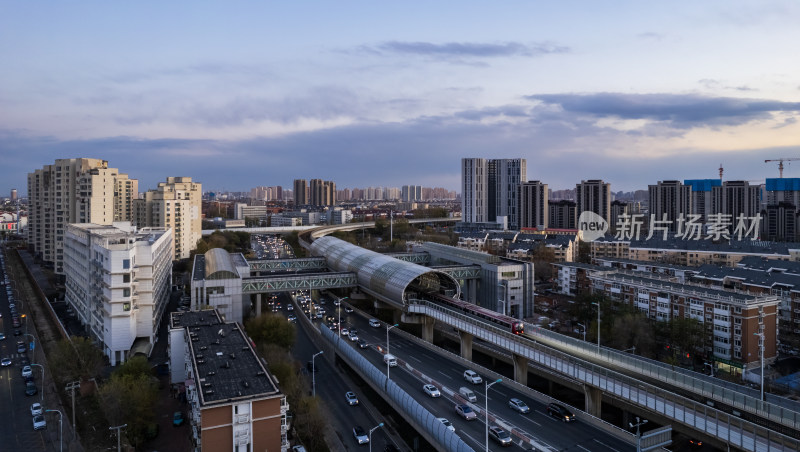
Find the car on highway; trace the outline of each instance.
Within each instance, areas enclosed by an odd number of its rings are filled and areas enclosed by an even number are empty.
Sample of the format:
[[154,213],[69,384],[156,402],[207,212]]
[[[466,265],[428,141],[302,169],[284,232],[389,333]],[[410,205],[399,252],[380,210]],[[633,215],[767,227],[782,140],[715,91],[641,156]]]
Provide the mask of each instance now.
[[376,327],[376,328],[381,326],[381,324],[379,320],[374,318],[370,318],[372,319],[369,319],[369,326],[372,327]]
[[546,409],[549,415],[560,419],[565,422],[571,422],[575,420],[575,416],[572,412],[562,405],[555,403],[549,403]]
[[522,414],[526,414],[530,412],[530,408],[525,402],[520,399],[516,398],[511,398],[509,401],[509,407],[517,411]]
[[0,333],[0,340],[5,340],[6,338],[5,334],[4,333]]
[[32,370],[31,366],[27,365],[21,369],[21,375],[24,377],[28,377],[32,376]]
[[0,359],[0,364],[3,367],[11,366],[12,365],[12,361],[10,358],[6,357],[1,360]]
[[341,335],[345,336],[349,336],[349,329],[347,327],[343,327],[342,329],[341,327]]
[[359,348],[364,349],[368,348],[369,346],[369,345],[364,339],[360,339],[359,338],[358,343]]
[[467,421],[476,419],[477,415],[470,407],[466,405],[456,404],[455,409],[456,413]]
[[364,429],[360,426],[355,426],[353,429],[353,435],[359,445],[369,443],[369,438],[367,434]]
[[20,341],[18,341],[17,344],[17,352],[20,353],[25,353],[26,349],[24,342]]
[[25,392],[26,396],[32,396],[37,394],[38,390],[34,382],[33,381],[29,381],[26,383],[26,387]]
[[347,401],[350,406],[358,405],[359,401],[355,393],[351,391],[349,391],[345,393],[345,397]]
[[437,418],[438,422],[439,421],[447,427],[447,429],[453,432],[455,432],[455,428],[450,421],[445,418]]
[[14,336],[18,336],[22,334],[21,330],[17,329],[15,329],[13,333]]
[[497,426],[491,426],[488,433],[491,438],[497,442],[502,446],[511,446],[513,443],[510,434],[503,429]]
[[463,374],[463,376],[465,380],[474,384],[479,384],[483,382],[482,378],[475,371],[471,370],[465,370]]
[[433,398],[440,397],[441,397],[441,393],[437,387],[431,384],[426,384],[424,385],[423,386],[423,390],[428,396]]
[[43,411],[41,404],[37,402],[38,403],[33,403],[30,408],[31,414],[33,416],[40,415],[44,412]]
[[289,322],[296,323],[297,319],[297,317],[296,316],[292,314],[287,317],[287,319]]
[[354,311],[352,307],[348,306],[345,307],[345,312],[348,313],[353,313]]
[[359,340],[357,333],[351,331],[349,335],[350,341],[355,342]]
[[35,415],[32,420],[33,424],[33,428],[34,430],[38,430],[45,429],[46,427],[46,421],[43,415]]

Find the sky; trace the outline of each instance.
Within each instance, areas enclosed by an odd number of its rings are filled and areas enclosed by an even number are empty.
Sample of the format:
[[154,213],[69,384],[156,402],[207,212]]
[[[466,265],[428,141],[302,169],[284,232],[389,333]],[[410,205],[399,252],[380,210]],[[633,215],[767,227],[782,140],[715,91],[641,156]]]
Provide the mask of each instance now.
[[[760,180],[778,176],[777,163],[763,160],[800,157],[800,56],[800,1],[534,1],[473,2],[257,1],[24,2],[0,0],[0,197],[14,188],[26,194],[27,174],[59,158],[98,157],[138,181],[142,192],[171,176],[190,176],[208,191],[245,191],[258,185],[291,187],[294,178],[334,180],[338,188],[351,187],[419,185],[459,190],[461,157],[526,158],[528,180],[541,180],[554,189],[572,188],[583,179],[605,179],[614,191],[644,189],[660,180],[718,178],[721,164],[726,180]],[[800,177],[800,161],[785,163],[784,177]]]

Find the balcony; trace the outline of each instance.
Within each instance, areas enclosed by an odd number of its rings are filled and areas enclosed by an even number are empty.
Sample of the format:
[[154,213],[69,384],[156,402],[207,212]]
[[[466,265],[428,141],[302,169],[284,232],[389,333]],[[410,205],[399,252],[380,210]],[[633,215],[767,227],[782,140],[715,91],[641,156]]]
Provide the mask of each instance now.
[[240,414],[236,415],[236,423],[239,424],[245,424],[250,422],[250,415],[248,414]]

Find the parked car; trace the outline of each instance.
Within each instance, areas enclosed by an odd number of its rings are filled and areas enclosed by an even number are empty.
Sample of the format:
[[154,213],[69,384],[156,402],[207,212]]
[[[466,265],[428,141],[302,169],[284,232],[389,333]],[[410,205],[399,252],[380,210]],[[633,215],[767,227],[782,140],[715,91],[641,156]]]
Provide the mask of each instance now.
[[440,397],[441,397],[441,393],[438,388],[431,384],[427,384],[423,385],[423,391],[429,396],[433,398]]
[[525,402],[520,399],[516,398],[511,398],[509,401],[509,407],[517,411],[522,414],[526,414],[530,412],[530,408]]
[[17,344],[17,352],[20,353],[25,353],[27,348],[24,342],[20,341],[18,341]]
[[550,403],[547,407],[547,413],[550,415],[560,419],[565,422],[571,422],[575,420],[575,416],[572,412],[562,405],[555,403]]
[[44,412],[40,403],[37,402],[32,404],[30,408],[31,414],[33,416],[40,415]]
[[477,415],[469,406],[465,405],[455,404],[455,410],[457,414],[466,420],[475,420],[477,417]]
[[37,394],[38,390],[34,382],[30,381],[26,382],[26,387],[25,392],[26,396],[32,396]]
[[27,365],[23,367],[21,371],[21,375],[24,377],[28,377],[32,376],[32,370],[31,366]]
[[358,405],[359,401],[355,393],[351,391],[347,391],[349,392],[346,392],[345,397],[347,401],[350,406]]
[[488,433],[491,438],[496,441],[502,446],[511,446],[513,442],[510,434],[503,429],[497,426],[491,426]]
[[479,384],[483,382],[482,378],[475,371],[471,370],[465,370],[463,376],[465,380],[474,384]]
[[369,443],[369,438],[367,434],[364,429],[360,426],[355,426],[353,429],[353,435],[359,445]]
[[33,424],[33,428],[34,430],[38,430],[45,429],[46,427],[46,421],[43,415],[35,415],[32,420]]

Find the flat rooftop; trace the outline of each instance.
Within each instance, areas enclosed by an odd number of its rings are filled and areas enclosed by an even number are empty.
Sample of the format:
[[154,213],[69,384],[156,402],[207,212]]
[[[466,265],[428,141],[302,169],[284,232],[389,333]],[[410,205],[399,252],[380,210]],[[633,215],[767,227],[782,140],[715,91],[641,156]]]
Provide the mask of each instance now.
[[247,337],[238,323],[222,323],[217,311],[207,310],[172,314],[171,325],[176,328],[185,328],[188,337],[189,350],[191,354],[196,388],[197,388],[201,406],[228,403],[238,400],[258,399],[279,395],[280,391]]

